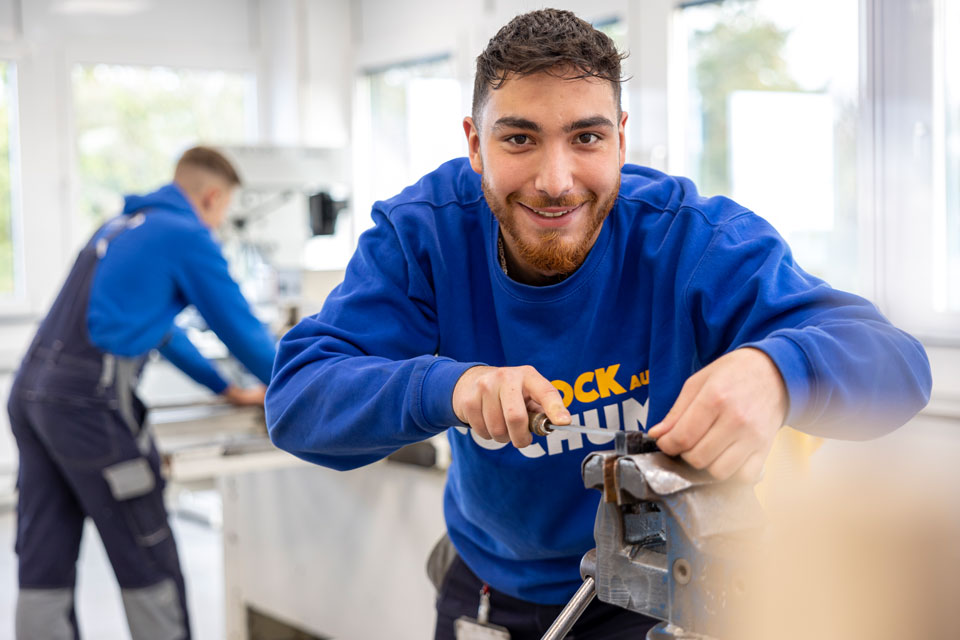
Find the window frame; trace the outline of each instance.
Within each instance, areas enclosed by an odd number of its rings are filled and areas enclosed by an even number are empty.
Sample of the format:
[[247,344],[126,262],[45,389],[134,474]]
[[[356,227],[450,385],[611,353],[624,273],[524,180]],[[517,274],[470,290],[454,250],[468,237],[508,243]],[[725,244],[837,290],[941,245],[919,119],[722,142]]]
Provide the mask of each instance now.
[[909,3],[898,3],[894,0],[875,0],[868,3],[872,10],[870,31],[876,43],[873,58],[877,88],[876,130],[877,142],[877,216],[882,256],[877,265],[878,278],[881,282],[881,300],[891,319],[929,345],[960,347],[960,312],[935,310],[933,303],[935,216],[943,210],[944,186],[943,169],[937,157],[942,155],[942,142],[937,136],[943,132],[942,109],[939,104],[937,46],[942,34],[937,32],[940,0],[919,0]]
[[30,314],[30,303],[26,292],[25,261],[25,238],[23,220],[23,189],[20,138],[20,102],[19,77],[20,51],[14,48],[4,47],[0,49],[0,61],[8,65],[8,83],[10,118],[9,126],[11,210],[10,228],[13,254],[13,291],[8,294],[0,294],[0,321],[16,321]]

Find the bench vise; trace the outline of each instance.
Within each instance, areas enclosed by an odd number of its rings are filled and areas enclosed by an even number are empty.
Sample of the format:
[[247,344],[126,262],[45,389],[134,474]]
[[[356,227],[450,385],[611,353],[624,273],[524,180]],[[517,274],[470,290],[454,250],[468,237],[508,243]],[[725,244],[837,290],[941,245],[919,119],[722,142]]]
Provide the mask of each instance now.
[[751,485],[729,481],[722,482],[676,458],[669,457],[658,450],[654,441],[641,432],[616,433],[616,450],[590,453],[581,464],[585,487],[598,489],[604,494],[597,511],[594,533],[596,547],[584,556],[580,567],[584,583],[542,639],[558,640],[564,637],[594,596],[607,603],[663,620],[646,635],[647,640],[716,640],[738,637],[733,628],[747,606],[748,586],[745,581],[744,563],[752,536],[762,527],[762,512]]

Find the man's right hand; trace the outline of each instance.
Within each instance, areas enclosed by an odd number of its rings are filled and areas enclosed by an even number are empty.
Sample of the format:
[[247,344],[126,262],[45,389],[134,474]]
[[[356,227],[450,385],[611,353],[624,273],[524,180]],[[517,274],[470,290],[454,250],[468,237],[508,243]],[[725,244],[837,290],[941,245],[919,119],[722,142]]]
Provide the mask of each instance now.
[[454,412],[459,419],[470,426],[483,439],[493,439],[500,443],[512,442],[517,449],[527,446],[533,441],[529,428],[529,412],[545,412],[551,423],[563,425],[570,423],[571,418],[557,389],[532,366],[506,367],[475,366],[463,373],[454,388],[452,400]]
[[237,406],[263,406],[265,395],[266,387],[262,385],[248,388],[242,388],[234,385],[230,385],[220,394],[230,403]]

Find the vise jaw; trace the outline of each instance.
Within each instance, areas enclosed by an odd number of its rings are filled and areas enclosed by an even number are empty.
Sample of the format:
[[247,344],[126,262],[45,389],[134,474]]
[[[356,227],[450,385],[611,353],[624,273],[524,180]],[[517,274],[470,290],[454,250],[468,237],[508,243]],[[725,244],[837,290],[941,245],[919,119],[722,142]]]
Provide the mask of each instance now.
[[751,485],[719,480],[659,451],[638,432],[630,442],[621,437],[616,451],[591,453],[582,463],[582,476],[586,487],[603,491],[595,523],[596,556],[593,571],[599,600],[665,621],[649,632],[648,640],[689,638],[708,639],[736,637],[733,626],[748,598],[743,563],[753,536],[762,526],[762,513]]

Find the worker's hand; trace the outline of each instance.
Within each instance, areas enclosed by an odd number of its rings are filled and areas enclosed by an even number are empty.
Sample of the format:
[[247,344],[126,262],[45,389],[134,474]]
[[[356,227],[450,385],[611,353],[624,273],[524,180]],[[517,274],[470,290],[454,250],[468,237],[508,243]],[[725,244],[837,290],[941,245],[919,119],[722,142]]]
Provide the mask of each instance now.
[[233,385],[229,385],[221,394],[227,401],[234,405],[241,406],[263,406],[265,395],[266,387],[262,385],[258,385],[250,388],[243,388]]
[[685,383],[675,403],[663,421],[649,430],[649,435],[655,438],[660,449],[669,455],[679,455],[696,469],[707,469],[713,477],[724,480],[736,475],[742,480],[749,482],[758,480],[778,430],[784,424],[788,403],[786,387],[777,367],[765,352],[752,348],[741,348],[724,355],[689,378]]
[[529,430],[529,412],[545,412],[553,424],[569,424],[571,418],[557,389],[532,366],[506,367],[475,366],[464,372],[454,387],[452,400],[454,412],[461,421],[468,424],[481,438],[492,439],[502,443],[511,442],[520,449],[532,443],[532,436]]

